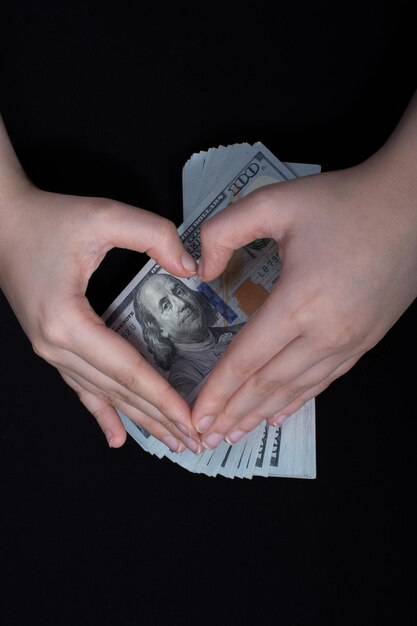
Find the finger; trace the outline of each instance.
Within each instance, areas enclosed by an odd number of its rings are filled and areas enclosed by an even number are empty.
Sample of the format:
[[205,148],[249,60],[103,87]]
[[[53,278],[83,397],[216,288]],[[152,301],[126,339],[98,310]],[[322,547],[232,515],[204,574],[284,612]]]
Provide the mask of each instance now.
[[[70,376],[89,383],[94,390],[95,395],[99,396],[107,403],[113,406],[117,406],[122,402],[125,404],[137,409],[150,417],[158,421],[164,421],[168,419],[159,409],[144,399],[132,393],[127,389],[87,363],[83,360],[75,355],[68,353],[66,360],[65,365],[59,365],[60,369]],[[190,431],[180,422],[175,425],[183,432],[189,436],[191,435]]]
[[61,371],[61,375],[64,380],[77,394],[81,402],[94,417],[102,430],[110,447],[120,447],[125,443],[126,437],[126,431],[115,409],[100,398],[91,393],[81,386],[72,378],[65,373]]
[[[264,238],[273,237],[273,230],[271,217],[270,190],[258,189],[204,222],[201,227],[201,255],[198,273],[202,280],[210,281],[219,275],[225,268],[232,255],[233,251],[258,238]],[[285,183],[267,186],[270,187],[282,187]]]
[[86,380],[73,373],[64,372],[66,378],[70,379],[80,388],[99,400],[114,411],[119,419],[116,409],[120,411],[130,419],[144,428],[153,436],[164,443],[172,450],[176,452],[181,452],[186,447],[195,453],[199,453],[203,449],[199,440],[195,441],[181,430],[181,425],[178,427],[170,422],[154,407],[144,405],[146,412],[127,404],[119,398],[112,403],[102,391]]
[[[129,393],[145,400],[157,408],[173,423],[181,423],[188,432],[196,434],[192,425],[190,417],[190,408],[186,402],[180,395],[140,354],[134,347],[112,330],[106,327],[103,321],[92,311],[89,319],[81,315],[77,308],[67,316],[71,323],[71,328],[66,328],[66,335],[63,340],[61,336],[53,342],[74,355],[79,357],[93,368],[106,376]],[[60,364],[68,367],[68,362],[64,362]]]
[[355,357],[348,360],[330,376],[321,383],[315,387],[302,394],[298,397],[290,404],[282,409],[276,414],[267,420],[269,424],[278,427],[282,426],[284,422],[310,400],[316,397],[321,393],[333,382],[352,368],[354,364],[358,361],[359,357]]
[[268,424],[277,428],[282,427],[286,420],[290,417],[294,415],[306,405],[309,401],[313,399],[328,387],[331,383],[331,381],[326,384],[319,385],[308,393],[301,396],[288,407],[285,409],[285,413],[281,412],[267,420]]
[[217,415],[222,412],[226,404],[233,395],[252,375],[263,367],[282,350],[299,336],[299,330],[292,312],[292,305],[286,297],[286,290],[276,287],[274,297],[270,296],[263,305],[232,341],[208,378],[195,403],[193,410],[192,419],[197,431],[201,433],[207,431]]
[[334,357],[328,362],[324,351],[312,350],[311,345],[311,339],[304,337],[297,337],[268,361],[264,366],[254,372],[233,394],[224,406],[220,414],[211,426],[211,430],[222,431],[229,426],[236,424],[254,409],[265,402],[268,397],[298,379],[318,362],[322,364],[319,375],[324,370],[327,376],[327,369],[331,371],[340,364],[340,356]]
[[146,253],[160,265],[170,272],[178,276],[187,276],[194,275],[197,271],[197,265],[194,259],[185,249],[182,244],[175,226],[171,221],[148,211],[120,203],[114,202],[111,206],[111,210],[106,212],[101,221],[101,234],[109,249],[116,247],[121,247]]
[[274,415],[280,414],[285,411],[286,407],[291,405],[301,398],[305,398],[310,399],[316,393],[320,392],[326,388],[335,380],[351,368],[358,359],[358,356],[354,356],[335,366],[332,359],[327,360],[322,363],[318,364],[295,381],[279,390],[246,416],[240,423],[246,429],[248,425],[255,424]]
[[288,384],[283,386],[277,391],[269,395],[267,399],[240,418],[231,413],[227,405],[223,413],[218,416],[209,432],[203,436],[203,446],[208,447],[216,447],[224,437],[231,443],[235,443],[245,434],[251,431],[264,420],[280,414],[287,407],[295,403],[299,399],[304,398],[302,404],[323,388],[324,389],[334,380],[352,367],[358,357],[350,358],[340,365],[340,357],[329,357],[314,366],[297,379]]
[[123,387],[74,355],[70,355],[70,359],[65,366],[61,365],[60,370],[90,390],[108,404],[112,406],[116,407],[123,403],[137,409],[152,418],[158,421],[163,421],[167,419],[157,408],[143,399],[130,393]]
[[303,407],[306,403],[314,398],[327,388],[331,383],[331,381],[327,382],[324,382],[311,390],[307,393],[302,395],[298,398],[291,404],[282,411],[267,420],[268,424],[277,428],[281,427],[289,417],[293,416],[297,412]]
[[193,452],[200,451],[198,445],[193,449],[180,440],[185,437],[169,422],[160,423],[150,418],[146,415],[136,409],[132,409],[132,407],[120,403],[120,407],[119,410],[127,417],[135,423],[139,425],[143,428],[153,437],[165,444],[171,451],[179,453],[184,451],[187,446]]

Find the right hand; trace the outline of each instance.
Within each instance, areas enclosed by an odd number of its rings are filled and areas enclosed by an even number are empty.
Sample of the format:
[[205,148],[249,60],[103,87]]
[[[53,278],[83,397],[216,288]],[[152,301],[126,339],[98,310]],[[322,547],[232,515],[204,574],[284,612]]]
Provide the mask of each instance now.
[[0,284],[35,352],[58,369],[62,377],[77,394],[87,409],[94,415],[112,447],[122,446],[127,435],[116,409],[122,412],[175,451],[182,451],[186,445],[196,453],[200,446],[199,438],[191,423],[189,406],[167,381],[124,339],[107,327],[91,307],[85,295],[89,279],[109,250],[118,247],[147,253],[169,272],[180,277],[190,276],[197,271],[195,263],[182,246],[174,224],[168,220],[149,212],[111,200],[64,195],[42,191],[29,184],[19,189],[19,193],[1,197],[5,218],[0,229]]
[[193,421],[206,448],[216,448],[223,439],[235,443],[265,420],[276,427],[351,368],[363,354],[377,344],[417,296],[417,222],[415,177],[396,174],[395,164],[379,155],[356,167],[268,185],[254,191],[206,221],[201,228],[202,252],[199,269],[201,279],[209,282],[221,274],[235,250],[258,238],[270,238],[278,242],[283,266],[280,278],[266,300],[228,347],[208,377],[193,407]]

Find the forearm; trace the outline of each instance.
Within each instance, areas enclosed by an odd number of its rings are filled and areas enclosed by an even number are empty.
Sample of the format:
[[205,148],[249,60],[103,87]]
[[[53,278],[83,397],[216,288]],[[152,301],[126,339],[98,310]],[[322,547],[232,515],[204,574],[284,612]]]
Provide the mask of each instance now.
[[412,182],[415,188],[417,177],[417,91],[410,102],[400,121],[388,140],[382,150],[390,158],[396,158],[398,165],[404,170],[404,182]]
[[417,225],[417,91],[412,98],[404,114],[389,138],[382,147],[369,161],[370,167],[376,167],[377,172],[382,172],[384,180],[395,196],[395,212],[405,214],[412,224]]
[[7,203],[2,201],[15,194],[20,187],[29,185],[29,181],[21,166],[11,143],[1,115],[0,116],[0,216],[7,208]]
[[21,216],[26,202],[21,201],[28,191],[35,189],[20,164],[10,140],[1,115],[0,116],[0,289],[4,283],[4,274],[7,270],[10,247],[15,247],[18,236],[23,234],[22,224],[26,224],[26,218]]

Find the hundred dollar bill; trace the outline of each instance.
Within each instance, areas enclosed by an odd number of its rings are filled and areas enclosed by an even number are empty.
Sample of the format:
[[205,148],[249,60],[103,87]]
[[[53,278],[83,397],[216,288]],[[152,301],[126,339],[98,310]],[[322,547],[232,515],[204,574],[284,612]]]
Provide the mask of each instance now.
[[[291,463],[291,476],[310,477],[315,476],[314,399],[306,405],[307,413],[304,409],[291,418],[294,422],[284,438],[286,443],[280,456],[280,445],[282,429],[275,429],[263,423],[252,433],[253,437],[227,449],[226,462],[222,462],[220,468],[219,455],[212,455],[206,467],[201,460],[193,470],[213,475],[217,468],[220,473],[229,477],[274,476],[288,476]],[[251,149],[251,145],[247,143],[221,146],[194,154],[185,164],[183,170],[183,216],[185,222],[193,212],[193,208],[201,203],[210,190],[218,186],[222,175],[225,183],[230,175],[229,165],[236,162],[237,158],[244,158]],[[319,173],[322,169],[318,164],[284,163],[296,177]],[[251,458],[254,445],[258,455],[252,457],[252,462],[256,459],[253,469],[248,471],[247,461]],[[284,431],[288,430],[288,424],[284,424]],[[296,431],[297,437],[290,436]],[[290,447],[291,453],[287,454]],[[293,445],[289,446],[290,441]]]
[[[208,283],[196,277],[183,279],[170,275],[151,259],[103,314],[106,324],[135,346],[146,359],[192,404],[207,376],[241,328],[263,303],[279,278],[281,262],[276,241],[261,238],[236,251],[226,269],[220,277]],[[164,456],[192,471],[215,475],[250,477],[254,475],[315,477],[314,400],[277,430],[262,424],[235,446],[221,444],[216,450],[194,455],[188,451],[177,455],[120,412],[127,430],[144,449],[160,457]],[[224,167],[214,166],[215,185],[212,174],[205,179],[211,181],[210,192],[201,176],[199,185],[193,188],[192,199],[187,204],[188,216],[178,231],[185,247],[198,262],[201,253],[200,228],[203,221],[258,187],[268,184],[285,181],[295,177],[293,170],[277,159],[261,142],[252,145],[244,144],[244,149],[235,149],[232,160],[226,148],[221,155]],[[211,163],[216,160],[211,152]],[[310,456],[305,460],[306,450]]]

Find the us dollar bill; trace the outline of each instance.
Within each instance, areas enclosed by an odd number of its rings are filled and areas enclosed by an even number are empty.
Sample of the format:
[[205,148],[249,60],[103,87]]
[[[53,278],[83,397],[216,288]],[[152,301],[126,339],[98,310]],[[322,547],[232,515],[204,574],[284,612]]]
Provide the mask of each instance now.
[[[206,378],[237,333],[264,302],[279,278],[281,265],[277,243],[271,239],[261,239],[252,242],[235,252],[223,274],[211,282],[203,282],[197,276],[185,279],[172,276],[151,259],[103,314],[104,323],[128,341],[192,404]],[[119,411],[120,416],[128,432],[144,449],[160,458],[165,457],[191,471],[213,476],[221,475],[225,477],[279,476],[312,478],[316,475],[315,452],[315,400],[311,400],[279,429],[272,428],[264,422],[233,447],[224,442],[217,448],[195,455],[187,450],[180,454],[174,453]],[[296,178],[297,164],[283,164],[261,143],[247,144],[224,146],[194,155],[185,165],[183,171],[184,203],[184,223],[177,229],[184,246],[198,262],[201,254],[200,227],[203,222],[256,188]],[[317,171],[318,166],[298,165],[301,175]]]

